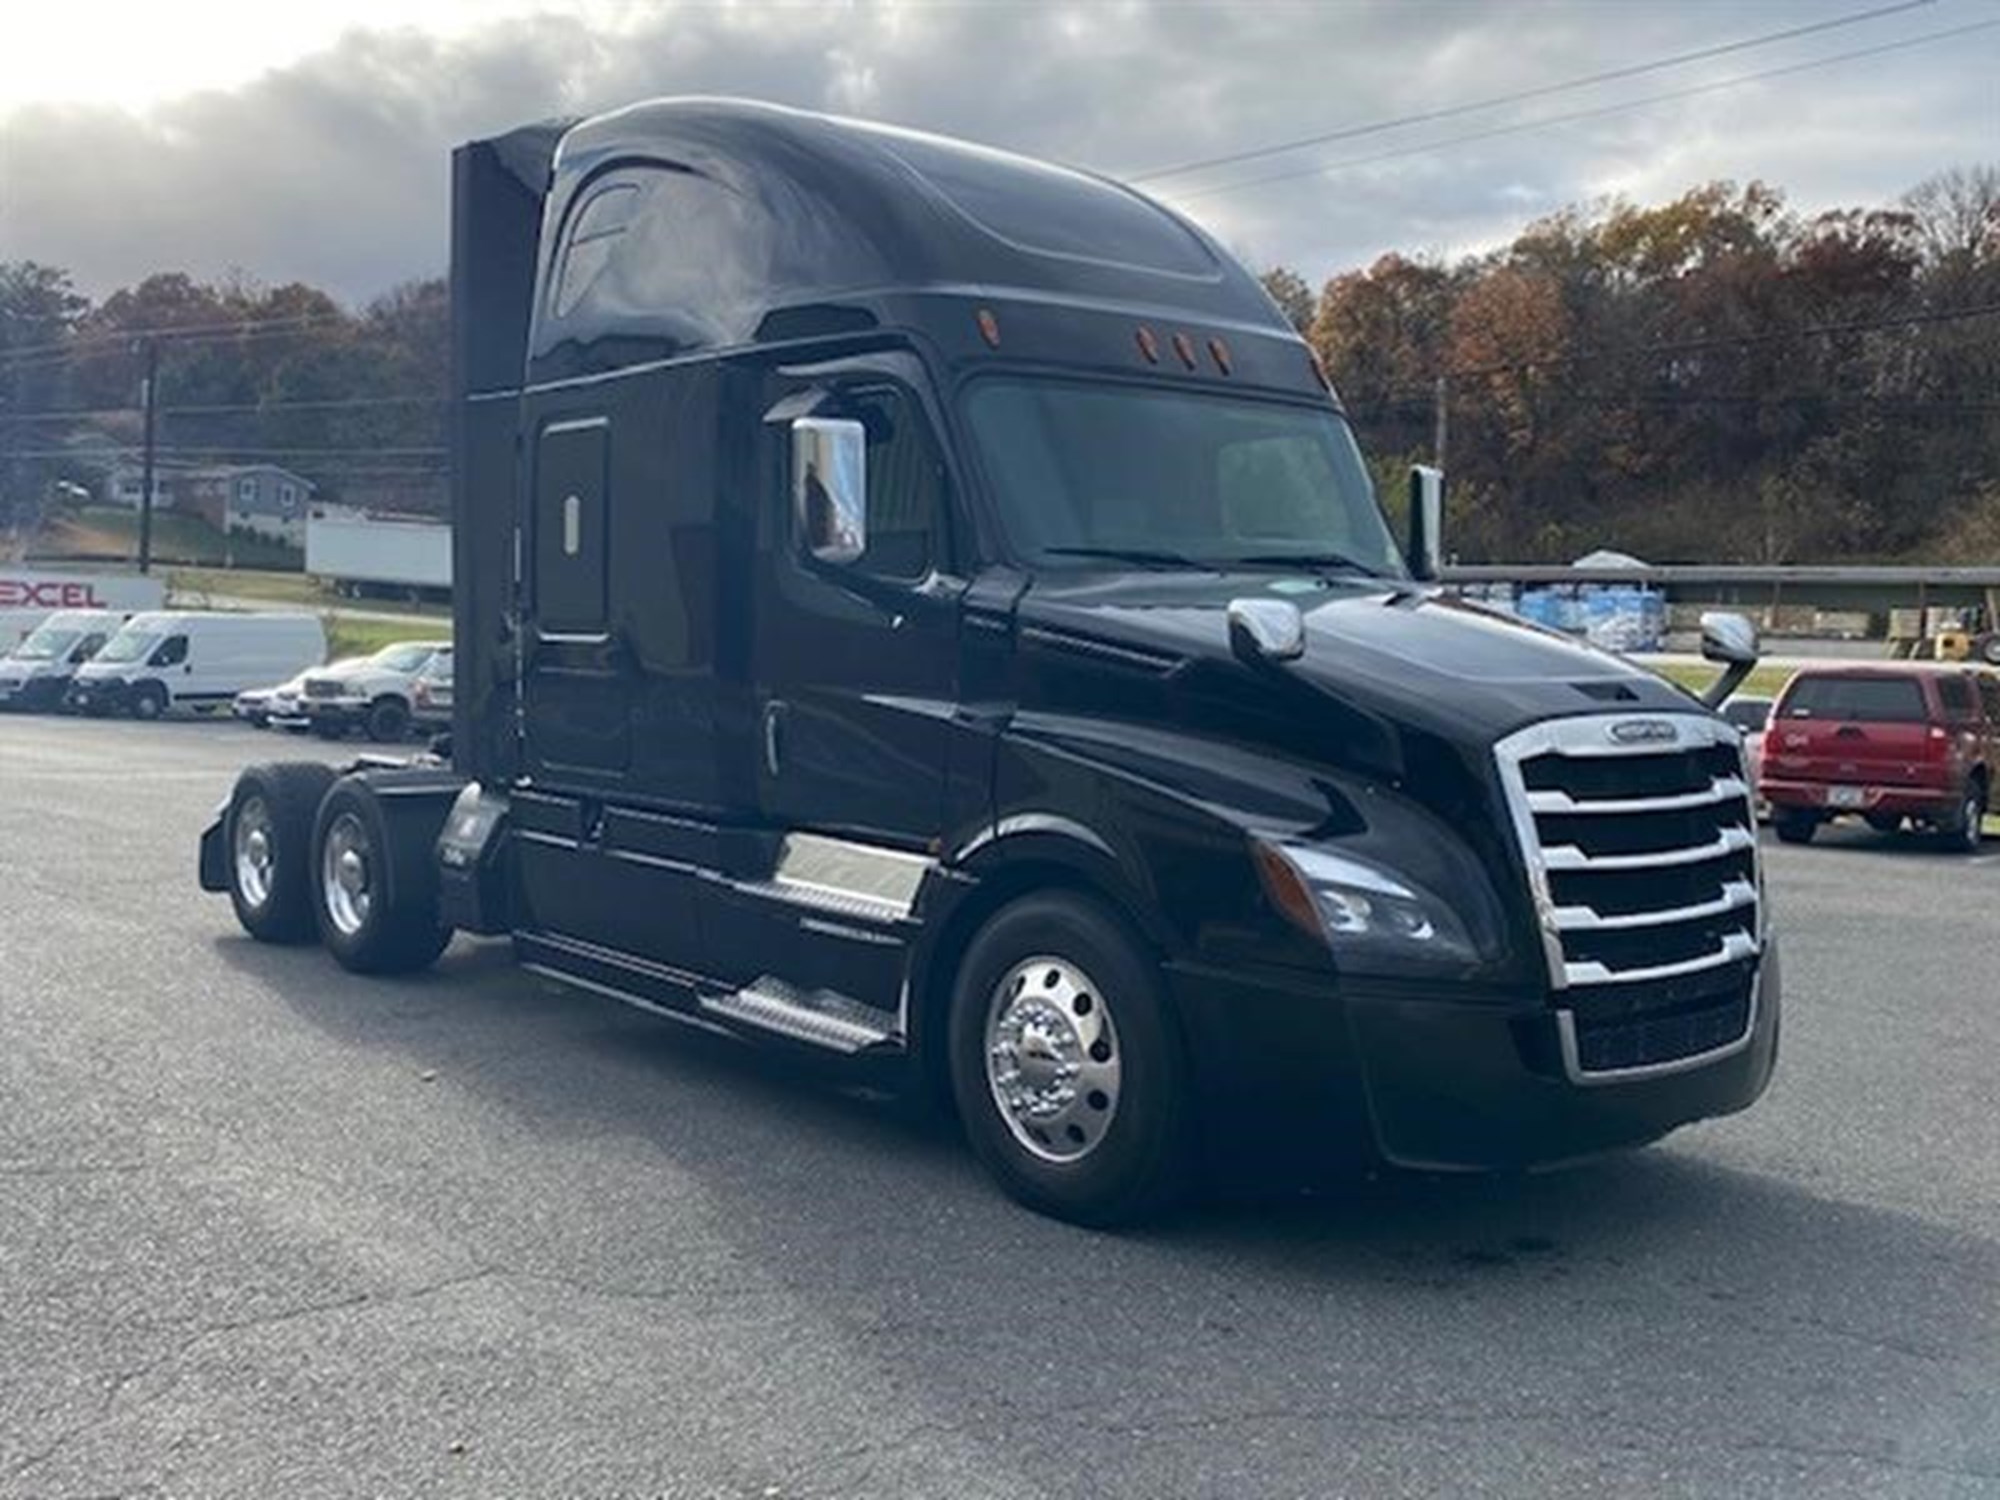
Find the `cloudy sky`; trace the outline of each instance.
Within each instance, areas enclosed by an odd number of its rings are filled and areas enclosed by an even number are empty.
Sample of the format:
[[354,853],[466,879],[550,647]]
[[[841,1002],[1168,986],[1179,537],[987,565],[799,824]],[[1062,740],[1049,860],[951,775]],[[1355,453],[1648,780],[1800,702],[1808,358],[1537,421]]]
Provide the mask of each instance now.
[[[1389,250],[1448,253],[1495,244],[1537,215],[1610,192],[1653,201],[1713,177],[1762,178],[1785,188],[1800,208],[1885,201],[1942,166],[2000,159],[2000,0],[1305,0],[778,4],[563,0],[263,0],[259,3],[60,0],[0,7],[0,260],[30,257],[65,266],[95,295],[161,268],[214,276],[237,266],[266,281],[308,280],[355,301],[444,266],[445,156],[453,142],[541,116],[584,112],[671,92],[744,95],[924,128],[1130,176],[1313,137],[1341,138],[1142,183],[1203,221],[1254,264],[1290,263],[1316,281]],[[1665,60],[1806,27],[1811,33],[1655,68]],[[1538,97],[1465,109],[1535,89]]]

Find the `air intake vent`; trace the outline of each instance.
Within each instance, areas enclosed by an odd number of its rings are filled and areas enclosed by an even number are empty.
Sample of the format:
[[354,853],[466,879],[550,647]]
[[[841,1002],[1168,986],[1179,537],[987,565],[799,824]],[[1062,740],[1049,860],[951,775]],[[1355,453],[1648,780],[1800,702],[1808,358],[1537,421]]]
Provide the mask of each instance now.
[[1579,682],[1572,684],[1581,694],[1593,700],[1603,702],[1638,702],[1638,693],[1627,683],[1615,680]]

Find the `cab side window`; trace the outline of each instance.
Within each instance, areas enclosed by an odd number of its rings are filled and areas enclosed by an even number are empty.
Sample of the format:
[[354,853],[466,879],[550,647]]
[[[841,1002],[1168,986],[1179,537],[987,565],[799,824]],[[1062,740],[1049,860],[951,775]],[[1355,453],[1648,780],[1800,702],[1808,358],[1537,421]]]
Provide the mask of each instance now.
[[1945,677],[1938,680],[1937,687],[1941,705],[1945,718],[1954,721],[1962,721],[1974,717],[1974,695],[1970,683],[1962,677]]
[[1981,675],[1977,680],[1979,693],[1989,725],[1996,733],[2000,733],[2000,679]]
[[168,667],[182,664],[186,661],[188,654],[188,638],[184,635],[173,635],[164,640],[151,657],[149,665],[156,667]]
[[103,645],[106,639],[105,635],[101,633],[86,635],[73,649],[69,658],[71,664],[79,664],[90,660]]
[[854,565],[860,571],[885,579],[913,581],[927,576],[944,559],[943,518],[948,495],[944,467],[921,405],[898,387],[879,387],[854,392],[842,413],[862,422],[867,432],[867,536],[865,552]]

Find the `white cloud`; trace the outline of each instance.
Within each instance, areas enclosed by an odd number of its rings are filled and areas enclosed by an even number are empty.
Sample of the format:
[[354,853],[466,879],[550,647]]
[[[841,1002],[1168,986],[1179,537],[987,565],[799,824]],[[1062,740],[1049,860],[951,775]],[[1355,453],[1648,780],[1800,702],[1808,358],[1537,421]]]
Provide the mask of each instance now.
[[[70,267],[96,293],[165,267],[212,275],[239,265],[269,280],[305,279],[354,299],[443,266],[446,152],[456,141],[544,115],[588,111],[663,93],[740,94],[860,114],[1114,171],[1136,171],[1543,84],[1837,14],[1786,3],[1675,7],[1359,0],[1343,5],[1074,3],[1043,6],[574,4],[558,10],[426,0],[242,8],[242,34],[215,25],[213,6],[148,7],[165,20],[110,29],[92,0],[39,11],[100,33],[82,53],[46,25],[0,62],[0,99],[32,100],[0,114],[0,258],[30,256]],[[1194,190],[1317,162],[1346,162],[1547,113],[1578,110],[1929,30],[1964,18],[1937,9],[1505,110],[1355,139],[1227,169],[1152,183],[1258,262],[1287,261],[1315,280],[1391,249],[1453,251],[1502,241],[1531,216],[1611,190],[1658,199],[1709,177],[1762,178],[1787,188],[1802,207],[1883,200],[1944,165],[1991,155],[2000,136],[2000,97],[1991,86],[1997,32],[1672,104],[1204,197]],[[105,82],[127,77],[139,52],[156,102],[136,111],[105,101]]]

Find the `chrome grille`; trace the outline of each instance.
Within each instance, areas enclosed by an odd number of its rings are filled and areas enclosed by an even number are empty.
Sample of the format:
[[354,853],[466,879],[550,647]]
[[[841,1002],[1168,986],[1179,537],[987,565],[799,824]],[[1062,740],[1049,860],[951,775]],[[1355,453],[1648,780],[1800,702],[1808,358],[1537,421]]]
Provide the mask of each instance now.
[[1757,959],[1761,954],[1762,916],[1755,821],[1737,732],[1718,720],[1695,714],[1617,714],[1548,721],[1511,736],[1496,748],[1499,771],[1529,876],[1571,1072],[1600,1078],[1695,1064],[1743,1045],[1754,1022]]

